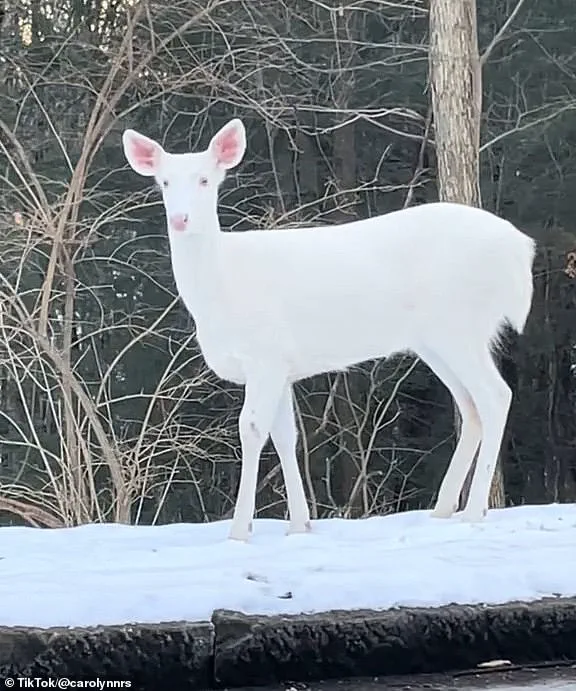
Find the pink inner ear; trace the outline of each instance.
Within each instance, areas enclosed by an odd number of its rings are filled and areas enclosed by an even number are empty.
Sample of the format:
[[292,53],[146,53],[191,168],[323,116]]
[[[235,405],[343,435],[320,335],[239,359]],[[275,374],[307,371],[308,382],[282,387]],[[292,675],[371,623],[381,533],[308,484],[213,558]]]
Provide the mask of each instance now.
[[132,155],[135,161],[140,167],[149,169],[151,171],[155,169],[157,161],[157,150],[154,144],[145,140],[133,138],[130,143]]
[[237,157],[239,148],[239,143],[237,133],[235,129],[231,129],[218,136],[217,137],[214,144],[214,152],[218,162],[222,164],[233,164]]

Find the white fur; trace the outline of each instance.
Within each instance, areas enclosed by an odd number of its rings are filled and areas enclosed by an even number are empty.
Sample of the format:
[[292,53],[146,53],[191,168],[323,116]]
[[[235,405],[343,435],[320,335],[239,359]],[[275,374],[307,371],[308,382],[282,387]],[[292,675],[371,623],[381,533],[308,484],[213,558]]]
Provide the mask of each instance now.
[[[208,366],[221,378],[245,385],[245,399],[239,421],[242,450],[242,474],[230,537],[245,540],[251,531],[260,453],[269,435],[279,455],[286,483],[291,532],[304,532],[310,528],[309,512],[295,454],[297,434],[292,405],[292,382],[405,350],[418,354],[450,390],[462,414],[461,435],[441,488],[433,515],[445,518],[457,510],[461,488],[482,439],[477,466],[463,519],[478,522],[486,514],[490,487],[511,401],[511,391],[496,369],[491,350],[506,322],[521,333],[531,306],[534,242],[508,222],[486,211],[450,203],[431,203],[360,221],[328,227],[221,233],[217,212],[218,188],[227,170],[240,162],[245,150],[244,126],[234,119],[215,135],[205,153],[168,154],[157,144],[128,129],[123,136],[126,157],[135,171],[169,183],[163,192],[167,218],[173,270],[179,294],[195,320],[198,341]],[[170,218],[187,219],[186,231],[173,230]]]

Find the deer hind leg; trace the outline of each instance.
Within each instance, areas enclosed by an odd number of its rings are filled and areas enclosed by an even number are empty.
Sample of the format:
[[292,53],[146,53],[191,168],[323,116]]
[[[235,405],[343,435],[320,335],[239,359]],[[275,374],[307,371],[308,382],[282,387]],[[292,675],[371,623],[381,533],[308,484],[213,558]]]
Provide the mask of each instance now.
[[242,456],[241,478],[229,538],[244,541],[248,540],[251,530],[255,507],[258,473],[261,452],[268,439],[287,380],[287,378],[272,367],[264,368],[260,365],[259,369],[253,369],[246,379],[244,402],[239,418],[239,428]]
[[471,485],[467,504],[460,518],[466,522],[478,522],[487,514],[490,491],[503,438],[512,398],[512,392],[500,374],[490,350],[487,346],[477,356],[475,362],[461,362],[461,375],[474,400],[482,425],[482,440],[475,471]]
[[460,495],[465,481],[472,464],[482,436],[482,430],[481,421],[474,401],[470,393],[446,362],[433,351],[428,349],[421,349],[419,353],[423,359],[448,389],[456,402],[461,416],[461,424],[460,437],[443,480],[441,484],[436,503],[432,516],[436,518],[447,518],[453,515],[458,509]]
[[302,480],[298,465],[296,453],[297,439],[298,438],[293,406],[293,396],[291,384],[287,383],[281,397],[271,431],[271,438],[280,460],[285,482],[290,520],[289,533],[303,533],[311,530],[310,515]]

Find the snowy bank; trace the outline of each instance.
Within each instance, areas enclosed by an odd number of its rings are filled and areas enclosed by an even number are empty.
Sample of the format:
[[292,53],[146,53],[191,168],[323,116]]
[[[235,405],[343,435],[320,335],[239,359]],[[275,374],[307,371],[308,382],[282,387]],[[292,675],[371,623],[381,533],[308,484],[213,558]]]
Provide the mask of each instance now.
[[101,524],[55,530],[12,527],[0,529],[0,625],[41,627],[60,626],[83,626],[176,621],[209,621],[215,609],[228,609],[250,614],[285,614],[316,613],[336,609],[386,609],[396,607],[437,607],[449,604],[490,604],[576,596],[576,504],[567,505],[529,506],[491,511],[483,524],[468,525],[454,519],[432,519],[427,510],[351,521],[337,519],[314,521],[312,534],[285,536],[286,523],[275,520],[257,520],[250,544],[227,541],[229,521],[206,524],[178,524],[153,527]]
[[494,510],[481,525],[465,525],[457,518],[436,521],[423,511],[355,521],[327,520],[314,522],[312,535],[286,536],[284,522],[259,519],[249,545],[227,541],[228,523],[150,527],[96,525],[60,530],[0,528],[0,675],[57,676],[78,679],[130,679],[137,689],[181,688],[196,689],[338,676],[408,674],[470,668],[488,659],[503,658],[517,663],[576,658],[576,504]]

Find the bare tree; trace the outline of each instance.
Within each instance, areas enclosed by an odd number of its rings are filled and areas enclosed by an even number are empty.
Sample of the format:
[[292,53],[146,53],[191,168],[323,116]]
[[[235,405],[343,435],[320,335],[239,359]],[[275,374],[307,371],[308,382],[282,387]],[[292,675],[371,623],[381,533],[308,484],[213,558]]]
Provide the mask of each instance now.
[[[480,120],[482,109],[482,66],[478,48],[476,0],[430,0],[430,75],[436,151],[437,158],[439,198],[444,201],[456,202],[474,206],[481,206],[479,171],[480,134]],[[490,506],[495,507],[503,506],[505,501],[501,463],[498,461],[490,496]],[[461,504],[465,503],[470,481],[475,465],[473,464],[461,496]],[[456,431],[460,430],[459,412],[455,409]]]
[[438,164],[439,194],[441,200],[480,206],[479,177],[480,116],[481,112],[481,69],[478,49],[476,15],[476,0],[432,0],[430,6],[430,70],[435,139]]

